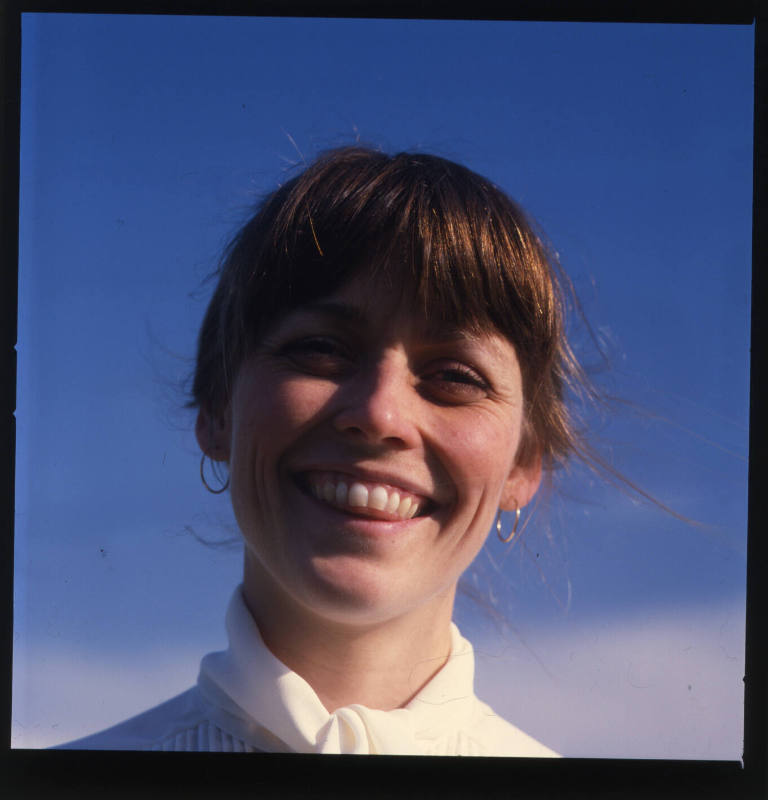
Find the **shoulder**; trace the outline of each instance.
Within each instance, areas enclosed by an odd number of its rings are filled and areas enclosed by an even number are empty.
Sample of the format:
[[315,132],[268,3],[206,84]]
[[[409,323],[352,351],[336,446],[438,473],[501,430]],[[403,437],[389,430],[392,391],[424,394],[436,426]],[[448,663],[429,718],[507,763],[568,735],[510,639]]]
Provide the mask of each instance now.
[[54,749],[91,750],[214,750],[229,749],[225,740],[228,735],[219,729],[209,718],[204,704],[197,688],[193,687],[185,692],[131,718],[102,731],[59,746]]
[[558,754],[531,736],[510,723],[499,715],[486,703],[478,699],[476,703],[467,734],[477,742],[487,756],[516,757],[560,757]]

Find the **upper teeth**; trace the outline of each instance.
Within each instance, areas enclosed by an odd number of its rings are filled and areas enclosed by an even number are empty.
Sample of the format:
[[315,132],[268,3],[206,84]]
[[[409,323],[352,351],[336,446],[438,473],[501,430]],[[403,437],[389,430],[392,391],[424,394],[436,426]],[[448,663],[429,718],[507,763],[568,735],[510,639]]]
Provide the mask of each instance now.
[[337,506],[375,509],[407,519],[414,517],[419,510],[420,500],[402,491],[376,484],[366,485],[358,481],[348,481],[329,477],[311,476],[309,486],[316,497]]

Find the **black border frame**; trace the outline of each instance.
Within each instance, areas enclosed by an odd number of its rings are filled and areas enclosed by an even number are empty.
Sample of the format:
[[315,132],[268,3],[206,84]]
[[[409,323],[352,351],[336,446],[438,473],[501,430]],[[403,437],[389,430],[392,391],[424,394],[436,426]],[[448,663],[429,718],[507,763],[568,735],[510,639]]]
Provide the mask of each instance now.
[[[661,798],[768,798],[768,663],[762,624],[766,606],[765,469],[759,457],[762,443],[768,441],[768,422],[760,412],[766,405],[761,309],[766,295],[768,235],[766,131],[768,127],[768,0],[732,0],[726,4],[677,0],[649,3],[576,0],[475,0],[470,4],[420,0],[238,0],[170,2],[33,2],[0,0],[3,111],[0,132],[2,192],[0,203],[0,371],[0,440],[4,452],[0,466],[0,583],[4,614],[0,614],[3,690],[0,700],[6,725],[3,736],[0,784],[8,790],[5,797],[134,797],[140,794],[198,796],[318,797],[351,794],[367,797],[416,796],[422,797]],[[18,247],[21,14],[36,12],[388,18],[411,18],[722,24],[756,25],[755,57],[752,308],[750,400],[750,438],[745,705],[743,761],[702,761],[587,759],[466,759],[387,757],[255,755],[245,759],[222,754],[176,753],[172,754],[34,750],[10,750],[15,428]]]

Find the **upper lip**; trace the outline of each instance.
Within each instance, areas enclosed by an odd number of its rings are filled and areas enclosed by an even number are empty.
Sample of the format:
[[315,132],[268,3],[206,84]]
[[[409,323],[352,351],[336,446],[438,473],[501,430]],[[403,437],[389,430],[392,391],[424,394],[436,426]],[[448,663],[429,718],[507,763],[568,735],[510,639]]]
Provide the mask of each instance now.
[[295,471],[299,473],[310,472],[333,472],[348,475],[352,480],[357,479],[363,481],[389,485],[395,488],[399,488],[433,502],[438,502],[434,495],[434,490],[404,477],[400,474],[379,468],[374,469],[357,465],[325,463],[321,465],[306,466]]

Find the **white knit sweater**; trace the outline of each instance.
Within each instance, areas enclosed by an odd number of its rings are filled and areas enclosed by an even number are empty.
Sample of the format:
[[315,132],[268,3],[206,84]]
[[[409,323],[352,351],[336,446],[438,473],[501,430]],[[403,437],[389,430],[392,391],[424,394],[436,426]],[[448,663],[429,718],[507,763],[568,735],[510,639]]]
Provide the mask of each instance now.
[[328,713],[309,684],[274,657],[264,644],[238,586],[230,603],[226,620],[229,643],[227,651],[211,653],[202,660],[197,685],[166,702],[102,732],[61,746],[65,749],[267,752],[422,755],[463,755],[552,757],[556,754],[494,713],[473,691],[474,657],[472,646],[452,624],[452,651],[447,663],[404,708],[380,712],[355,703]]

